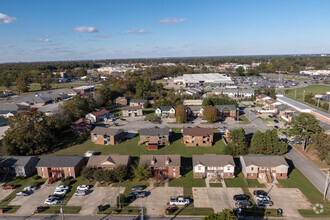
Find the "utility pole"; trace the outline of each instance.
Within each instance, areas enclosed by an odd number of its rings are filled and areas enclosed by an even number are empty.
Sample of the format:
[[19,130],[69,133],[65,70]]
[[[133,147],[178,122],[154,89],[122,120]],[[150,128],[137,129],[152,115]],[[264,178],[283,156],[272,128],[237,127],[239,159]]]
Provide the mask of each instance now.
[[296,88],[295,90],[295,100],[296,98]]
[[303,92],[303,102],[305,102],[305,89]]
[[327,192],[328,185],[329,173],[330,170],[328,168],[327,173],[327,175],[325,185],[324,191],[323,200],[325,200]]
[[140,219],[143,220],[144,220],[143,206],[141,203],[141,215]]
[[317,108],[319,108],[319,106],[320,98],[318,98]]
[[62,215],[62,220],[64,220],[64,216],[63,207],[63,200],[61,203],[60,212]]

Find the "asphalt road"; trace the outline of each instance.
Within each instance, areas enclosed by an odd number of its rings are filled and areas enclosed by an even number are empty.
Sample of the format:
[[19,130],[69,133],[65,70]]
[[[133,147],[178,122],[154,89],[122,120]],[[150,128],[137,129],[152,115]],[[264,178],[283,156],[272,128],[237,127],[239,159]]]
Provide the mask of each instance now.
[[[296,168],[298,168],[313,184],[323,195],[326,179],[326,175],[321,172],[321,171],[304,156],[292,147],[289,152],[286,155],[287,158],[292,160]],[[328,200],[330,200],[330,192],[328,190],[327,197]],[[328,189],[329,189],[329,184],[328,182]]]
[[[73,216],[69,215],[71,216],[64,216],[64,220],[141,220],[142,218],[139,216]],[[0,220],[62,220],[62,216],[60,215],[49,215],[39,216],[33,215],[35,216],[24,216],[26,217],[18,216],[0,216]],[[198,217],[188,217],[190,218],[184,217],[175,217],[170,218],[160,217],[146,217],[146,215],[143,219],[146,220],[164,220],[168,219],[169,220],[173,219],[178,220],[185,220],[189,219],[196,220],[202,220],[202,218]]]

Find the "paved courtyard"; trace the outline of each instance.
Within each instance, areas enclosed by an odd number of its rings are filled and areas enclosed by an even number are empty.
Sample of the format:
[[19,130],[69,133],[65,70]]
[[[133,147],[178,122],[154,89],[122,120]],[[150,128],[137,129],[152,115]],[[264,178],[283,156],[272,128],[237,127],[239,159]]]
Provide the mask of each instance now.
[[[278,208],[282,208],[283,210],[283,216],[287,218],[301,218],[303,217],[299,214],[298,209],[313,209],[312,205],[308,200],[301,192],[299,189],[295,188],[279,188],[276,186],[274,186],[269,193],[269,195],[274,204],[273,208],[277,209]],[[250,188],[249,190],[253,196],[253,191],[257,189],[254,188]],[[265,190],[265,188],[264,188],[260,190],[263,190],[268,191],[269,189]]]
[[146,190],[150,192],[150,195],[145,198],[140,198],[136,199],[133,203],[129,204],[132,206],[141,206],[141,203],[147,210],[147,215],[152,217],[157,216],[162,216],[166,207],[169,206],[166,204],[170,201],[170,197],[175,197],[181,195],[183,195],[183,188],[181,187],[156,187],[154,188],[147,188]]
[[81,210],[79,213],[79,215],[89,216],[94,215],[96,215],[97,211],[97,207],[100,205],[110,205],[110,207],[116,206],[116,199],[119,194],[119,193],[123,193],[125,189],[124,187],[93,187],[88,195],[84,196],[75,196],[73,195],[67,204],[69,206],[81,206]]
[[26,216],[32,215],[38,206],[43,205],[48,196],[49,195],[53,194],[53,193],[55,189],[60,183],[61,182],[57,182],[49,185],[47,182],[42,185],[41,184],[41,188],[37,190],[32,194],[28,196],[17,196],[8,204],[11,205],[19,205],[21,206],[14,215],[21,216],[28,215]]
[[235,207],[234,205],[235,201],[233,200],[233,196],[236,194],[242,194],[243,192],[241,188],[232,188],[210,187],[211,188],[203,187],[193,187],[193,189],[194,207],[207,208],[213,208],[215,213],[216,212],[220,212],[224,209],[231,209]]

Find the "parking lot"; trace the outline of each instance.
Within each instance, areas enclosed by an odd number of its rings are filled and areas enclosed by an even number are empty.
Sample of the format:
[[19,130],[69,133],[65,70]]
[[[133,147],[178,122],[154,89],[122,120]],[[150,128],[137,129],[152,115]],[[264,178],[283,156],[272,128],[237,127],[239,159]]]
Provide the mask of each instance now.
[[38,206],[44,205],[44,202],[48,196],[49,195],[53,194],[54,190],[58,186],[60,182],[56,182],[56,183],[50,185],[46,183],[42,184],[40,189],[36,190],[35,192],[28,196],[17,196],[8,204],[11,205],[19,205],[21,206],[15,214],[19,216],[30,215],[35,211]]
[[221,212],[223,208],[224,209],[231,209],[235,207],[234,205],[235,201],[233,200],[233,196],[236,194],[242,194],[243,192],[241,188],[227,188],[213,187],[209,188],[203,187],[194,187],[193,189],[194,207],[207,208],[213,208],[215,213],[216,212]]
[[125,189],[124,187],[93,187],[90,191],[90,193],[85,196],[74,196],[74,194],[67,204],[69,206],[80,206],[82,207],[80,213],[79,211],[79,215],[89,216],[94,215],[97,213],[97,209],[99,205],[110,205],[110,207],[116,206],[116,199],[119,194],[119,193],[123,193]]
[[183,195],[183,188],[181,187],[156,187],[154,188],[148,188],[145,190],[150,191],[150,195],[145,198],[139,198],[130,204],[132,206],[141,206],[141,203],[147,210],[147,215],[150,216],[162,216],[166,207],[169,206],[166,204],[170,201],[170,197],[176,197],[182,195]]
[[6,198],[9,194],[13,192],[15,190],[3,190],[1,186],[0,191],[0,201],[1,201]]
[[[295,188],[278,188],[278,187],[274,185],[274,186],[268,194],[275,205],[271,207],[276,209],[278,208],[282,208],[283,210],[283,217],[292,218],[302,218],[298,211],[298,209],[313,209],[312,205],[305,196],[301,193],[299,189]],[[250,188],[249,190],[253,196],[253,191],[257,189],[254,188]],[[263,188],[262,190],[268,191]]]

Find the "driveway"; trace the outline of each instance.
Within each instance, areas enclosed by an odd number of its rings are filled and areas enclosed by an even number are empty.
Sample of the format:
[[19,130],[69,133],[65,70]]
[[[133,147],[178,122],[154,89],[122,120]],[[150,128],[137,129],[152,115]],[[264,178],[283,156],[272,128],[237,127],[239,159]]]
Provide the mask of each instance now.
[[178,196],[183,195],[183,188],[181,187],[156,187],[154,188],[147,188],[146,190],[150,192],[150,195],[145,198],[139,198],[130,204],[130,206],[141,206],[141,203],[147,210],[147,215],[152,217],[159,216],[163,216],[165,208],[169,205],[166,204],[170,201],[170,197],[174,197]]
[[3,190],[1,186],[0,191],[0,201],[1,201],[6,198],[9,194],[13,192],[15,190]]
[[45,182],[41,187],[41,188],[37,190],[32,194],[28,196],[17,196],[8,204],[11,205],[19,205],[21,206],[15,214],[15,215],[20,216],[29,215],[33,214],[37,207],[41,205],[44,205],[44,201],[46,200],[49,195],[53,194],[53,193],[55,189],[60,183],[61,182],[56,182],[52,184],[47,184],[47,182]]
[[211,188],[203,187],[193,187],[193,189],[194,207],[207,208],[213,208],[215,213],[216,212],[220,212],[224,209],[231,209],[235,207],[234,205],[235,201],[232,199],[235,194],[242,194],[243,192],[241,188],[231,188],[209,187]]
[[[275,184],[274,186],[269,193],[269,195],[274,204],[273,208],[277,209],[278,208],[282,208],[283,210],[283,217],[292,218],[297,218],[301,219],[303,217],[299,214],[298,209],[313,209],[312,205],[308,200],[301,192],[299,189],[295,188],[278,188]],[[254,188],[250,188],[249,190],[253,196],[253,191],[257,189]],[[261,188],[261,190],[265,190]]]
[[116,199],[119,194],[119,193],[123,193],[125,189],[125,187],[93,187],[88,195],[84,196],[75,196],[73,195],[66,205],[71,206],[81,206],[81,211],[80,209],[79,215],[87,216],[96,215],[97,211],[97,207],[100,205],[110,205],[111,207],[116,206]]

